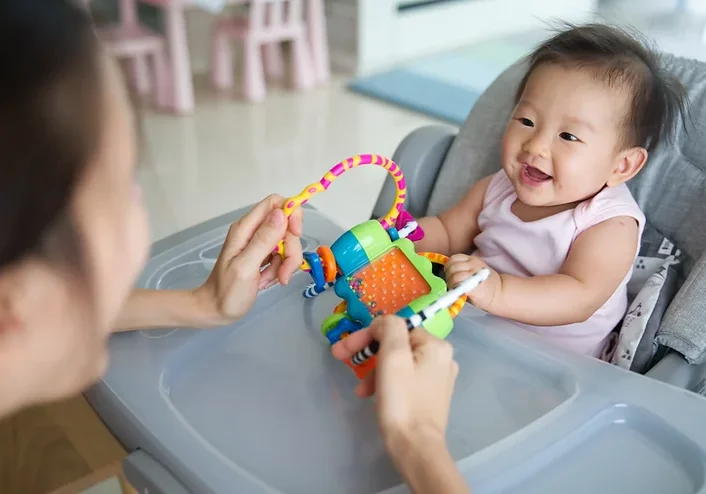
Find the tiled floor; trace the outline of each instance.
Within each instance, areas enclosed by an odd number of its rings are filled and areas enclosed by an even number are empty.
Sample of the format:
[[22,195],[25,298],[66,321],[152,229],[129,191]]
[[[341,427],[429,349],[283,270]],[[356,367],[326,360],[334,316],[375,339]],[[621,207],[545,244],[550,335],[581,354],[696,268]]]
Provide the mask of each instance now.
[[[205,84],[200,84],[195,115],[188,117],[177,117],[142,111],[143,165],[139,171],[151,218],[154,239],[256,201],[273,192],[294,196],[308,184],[318,180],[336,162],[355,154],[376,153],[391,157],[397,145],[410,131],[423,125],[438,124],[433,120],[346,91],[343,78],[335,77],[329,86],[315,89],[306,94],[274,89],[263,104],[246,104],[231,95],[216,94]],[[344,175],[325,192],[314,197],[311,202],[316,207],[324,210],[343,226],[348,227],[368,219],[385,175],[381,169],[361,168]]]

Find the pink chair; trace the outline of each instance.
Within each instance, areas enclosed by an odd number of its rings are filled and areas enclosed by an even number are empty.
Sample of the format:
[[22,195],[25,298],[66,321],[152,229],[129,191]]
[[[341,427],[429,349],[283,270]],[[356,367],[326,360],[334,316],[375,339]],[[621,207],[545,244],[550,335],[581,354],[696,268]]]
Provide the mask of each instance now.
[[231,41],[236,40],[244,44],[243,91],[246,98],[251,101],[261,101],[266,97],[265,72],[273,79],[283,75],[284,67],[281,52],[281,42],[291,41],[291,62],[293,85],[295,89],[308,89],[314,85],[314,69],[306,37],[307,27],[304,21],[302,0],[251,0],[247,16],[233,17],[216,21],[212,33],[211,60],[211,77],[213,85],[219,89],[227,89],[233,86],[233,71]]
[[[167,61],[166,43],[164,37],[153,32],[139,23],[136,10],[136,0],[120,0],[120,23],[110,26],[101,26],[97,28],[97,33],[107,52],[119,60],[127,60],[132,70],[133,83],[139,95],[144,96],[152,92],[155,104],[159,109],[166,109],[171,107],[171,93],[169,72]],[[149,60],[152,67],[152,77],[150,77]],[[92,0],[84,0],[87,6]]]

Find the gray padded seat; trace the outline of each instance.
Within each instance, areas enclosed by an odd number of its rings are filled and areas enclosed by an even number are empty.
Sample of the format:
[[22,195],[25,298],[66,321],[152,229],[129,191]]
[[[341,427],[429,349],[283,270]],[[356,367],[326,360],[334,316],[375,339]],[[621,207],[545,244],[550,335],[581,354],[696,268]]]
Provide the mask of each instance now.
[[[645,169],[628,185],[647,218],[648,226],[671,240],[684,255],[683,273],[687,278],[667,310],[657,333],[657,341],[683,354],[690,364],[706,363],[706,278],[706,230],[703,225],[706,206],[706,64],[663,54],[664,66],[679,78],[687,89],[691,107],[691,118],[685,131],[681,128],[672,144],[663,144],[651,154]],[[409,135],[394,157],[406,173],[411,189],[410,212],[416,216],[437,214],[454,204],[474,182],[500,169],[500,147],[503,131],[514,106],[514,94],[526,69],[525,61],[521,60],[502,73],[476,102],[466,121],[458,132],[445,127],[421,128]],[[386,181],[374,211],[377,216],[390,202],[391,183]]]

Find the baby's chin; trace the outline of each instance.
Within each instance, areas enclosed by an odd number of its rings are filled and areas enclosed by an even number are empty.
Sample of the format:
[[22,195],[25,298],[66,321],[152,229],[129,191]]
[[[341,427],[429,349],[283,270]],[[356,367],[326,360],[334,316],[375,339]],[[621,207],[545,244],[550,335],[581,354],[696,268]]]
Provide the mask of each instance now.
[[529,188],[521,182],[519,178],[513,179],[513,186],[519,202],[525,206],[534,207],[556,207],[562,205],[561,201],[557,201],[551,190],[551,184],[547,184],[543,187],[539,188]]

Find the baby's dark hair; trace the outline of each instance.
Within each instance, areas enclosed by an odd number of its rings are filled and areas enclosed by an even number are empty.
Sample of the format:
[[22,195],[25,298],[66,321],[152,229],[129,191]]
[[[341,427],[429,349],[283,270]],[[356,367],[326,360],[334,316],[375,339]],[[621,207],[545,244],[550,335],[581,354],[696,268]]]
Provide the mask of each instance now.
[[646,42],[622,29],[602,24],[590,24],[578,26],[565,23],[566,29],[539,45],[528,57],[529,68],[521,82],[516,95],[518,102],[533,71],[542,64],[555,64],[589,71],[597,78],[611,87],[626,87],[633,93],[624,124],[624,146],[643,146],[650,152],[661,142],[673,138],[676,124],[680,121],[684,124],[687,108],[686,92],[680,82],[663,68],[658,54],[649,48]]
[[88,163],[96,152],[102,129],[101,120],[103,105],[100,50],[90,17],[77,0],[2,0],[0,4],[0,61],[4,69],[0,72],[0,269],[32,254],[72,261],[80,260],[80,243],[68,210],[73,193]]

